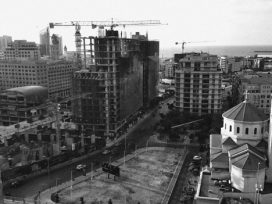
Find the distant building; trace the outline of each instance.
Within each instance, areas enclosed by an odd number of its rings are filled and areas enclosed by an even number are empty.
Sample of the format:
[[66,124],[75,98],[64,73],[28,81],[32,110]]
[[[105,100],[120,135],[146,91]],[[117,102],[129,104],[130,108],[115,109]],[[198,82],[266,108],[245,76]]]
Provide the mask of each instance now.
[[0,36],[0,51],[4,51],[8,46],[8,43],[12,42],[12,38],[13,37],[9,36],[3,35],[5,36]]
[[161,65],[161,69],[163,74],[163,78],[168,78],[172,79],[174,78],[175,68],[175,64],[173,60],[174,59],[166,59],[162,61],[160,67]]
[[219,58],[220,62],[220,68],[222,71],[222,72],[227,74],[228,73],[238,72],[247,67],[248,63],[246,59],[242,57],[233,57],[223,56]]
[[47,56],[54,60],[59,59],[63,54],[63,48],[62,37],[56,34],[52,34],[52,36],[50,36],[49,28],[46,28],[40,32],[40,46],[39,44],[41,56]]
[[272,74],[257,72],[259,73],[255,73],[248,75],[239,75],[241,82],[240,89],[240,93],[243,94],[247,91],[248,93],[248,98],[249,102],[253,104],[258,108],[262,110],[265,114],[269,114],[270,110],[270,105],[272,89]]
[[8,89],[4,91],[0,94],[0,125],[7,126],[28,120],[33,120],[34,117],[38,120],[40,116],[46,115],[47,111],[47,107],[45,104],[48,97],[48,92],[47,88],[40,86],[25,86],[23,87],[19,87]]
[[50,37],[49,28],[47,28],[45,29],[40,32],[40,50],[41,56],[50,56]]
[[228,73],[229,69],[228,71],[228,64],[227,57],[226,56],[222,56],[221,58],[220,56],[220,69],[221,69],[223,73]]
[[52,42],[50,46],[51,51],[50,54],[50,58],[55,60],[61,58],[59,57],[63,55],[63,50],[62,37],[58,35],[54,34],[51,37],[51,42]]
[[244,59],[246,58],[240,57],[230,57],[232,58],[228,58],[228,68],[229,72],[238,72],[245,68],[247,64],[246,60]]
[[185,53],[182,58],[179,59],[179,63],[175,71],[175,86],[176,88],[175,105],[180,111],[186,111],[200,115],[204,114],[213,113],[220,113],[222,107],[221,103],[222,95],[222,89],[221,84],[222,76],[222,72],[219,67],[217,55],[210,55],[206,53]]
[[67,97],[71,95],[72,81],[72,75],[75,69],[73,63],[68,61],[60,60],[54,60],[24,61],[0,61],[0,90],[4,90],[17,87],[26,86],[43,86],[48,88],[48,93],[50,98],[61,97]]
[[0,50],[0,60],[4,60],[5,58],[4,51]]
[[35,42],[28,42],[25,40],[16,40],[13,42],[8,43],[7,47],[4,52],[4,56],[5,60],[39,60],[40,58],[40,51],[38,47]]

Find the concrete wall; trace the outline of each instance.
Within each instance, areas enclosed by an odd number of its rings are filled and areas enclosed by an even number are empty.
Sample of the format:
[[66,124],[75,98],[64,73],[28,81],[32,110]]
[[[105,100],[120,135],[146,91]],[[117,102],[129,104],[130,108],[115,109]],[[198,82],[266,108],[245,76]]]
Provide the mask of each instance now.
[[[265,173],[265,169],[260,169],[258,172],[254,171],[249,171],[247,172],[243,171],[243,176],[245,179],[245,188],[244,192],[255,192],[256,190],[255,184],[256,185],[257,183],[258,187],[262,186],[260,187],[264,188]],[[258,178],[258,182],[257,180]]]
[[232,165],[231,168],[231,178],[232,186],[239,190],[243,192],[245,187],[245,183],[244,178],[242,174],[242,170],[238,168],[237,167]]
[[135,112],[140,108],[143,106],[143,63],[139,55],[132,52],[130,52],[128,58],[121,58],[120,61],[119,72],[120,70],[120,120],[124,119]]
[[[224,117],[223,126],[221,129],[221,133],[223,137],[223,139],[225,139],[230,136],[232,139],[240,145],[246,143],[248,143],[252,145],[252,146],[256,146],[259,142],[265,135],[266,130],[267,126],[267,121],[263,122],[264,121],[249,123],[251,122],[240,122],[231,120]],[[257,128],[257,134],[254,134],[254,129]],[[248,129],[248,134],[245,134],[245,131],[247,127]],[[237,133],[237,127],[241,128],[240,129],[239,133]],[[263,133],[260,132],[263,127]],[[230,129],[230,125],[231,127],[231,132]]]

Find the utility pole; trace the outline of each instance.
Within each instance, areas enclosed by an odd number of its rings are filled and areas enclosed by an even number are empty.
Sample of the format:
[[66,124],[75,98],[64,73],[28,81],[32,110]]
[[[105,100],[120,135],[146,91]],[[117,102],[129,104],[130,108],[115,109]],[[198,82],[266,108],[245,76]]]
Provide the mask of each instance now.
[[72,201],[72,197],[73,183],[73,169],[71,169],[71,177],[70,190],[70,195]]

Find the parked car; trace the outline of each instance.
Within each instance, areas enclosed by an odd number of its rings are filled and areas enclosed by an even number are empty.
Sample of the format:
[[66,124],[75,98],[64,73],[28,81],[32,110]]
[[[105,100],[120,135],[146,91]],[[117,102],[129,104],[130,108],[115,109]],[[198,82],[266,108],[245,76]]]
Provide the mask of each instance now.
[[76,170],[82,170],[86,168],[86,165],[84,164],[80,164],[76,166]]
[[231,188],[229,187],[220,187],[219,190],[225,192],[231,191]]
[[10,185],[12,188],[16,188],[17,187],[22,183],[18,180],[16,180],[12,182],[11,181]]
[[106,155],[110,153],[112,151],[109,150],[105,150],[101,153],[104,155]]
[[201,161],[202,159],[203,158],[197,155],[196,155],[193,157],[193,161]]
[[199,174],[200,173],[198,168],[194,168],[193,170],[193,174],[194,176],[198,176]]

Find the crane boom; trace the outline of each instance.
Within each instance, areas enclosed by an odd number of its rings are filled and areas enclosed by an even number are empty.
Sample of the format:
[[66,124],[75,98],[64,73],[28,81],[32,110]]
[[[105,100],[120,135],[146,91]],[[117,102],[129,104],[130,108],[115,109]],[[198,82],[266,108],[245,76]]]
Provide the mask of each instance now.
[[92,26],[92,28],[95,28],[100,26],[105,27],[111,27],[111,28],[119,26],[134,26],[141,25],[139,26],[149,25],[147,26],[154,25],[164,25],[158,20],[141,20],[139,21],[74,21],[58,23],[49,23],[49,27],[52,28],[53,28],[56,26],[74,26],[78,25],[83,26]]
[[185,44],[190,43],[202,43],[211,42],[215,42],[213,41],[190,41],[186,42],[185,41],[181,42],[175,42],[176,45],[181,44],[182,44],[182,53],[184,53],[184,48]]
[[76,54],[77,62],[77,66],[80,70],[82,68],[81,55],[81,45],[82,41],[80,32],[81,26],[91,26],[93,30],[94,29],[98,27],[99,28],[101,28],[110,27],[112,31],[112,29],[118,26],[124,26],[122,27],[129,26],[151,26],[162,25],[166,25],[168,24],[163,24],[158,20],[148,20],[130,21],[114,21],[113,19],[110,21],[71,21],[67,22],[49,23],[49,28],[53,28],[56,26],[74,26],[76,31],[75,34]]

